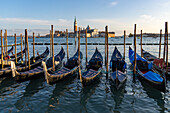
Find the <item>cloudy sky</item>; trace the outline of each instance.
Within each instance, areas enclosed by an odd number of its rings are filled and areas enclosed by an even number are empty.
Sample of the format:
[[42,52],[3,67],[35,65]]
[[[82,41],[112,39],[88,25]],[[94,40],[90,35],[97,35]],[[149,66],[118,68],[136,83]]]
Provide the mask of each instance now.
[[138,34],[141,29],[145,32],[149,32],[158,33],[162,28],[164,32],[164,27],[165,21],[170,21],[170,0],[0,0],[1,5],[0,8],[1,12],[0,17],[0,29],[7,29],[9,35],[16,33],[19,34],[24,33],[24,29],[28,29],[30,35],[34,31],[43,35],[49,32],[51,23],[53,24],[55,30],[62,30],[69,29],[69,31],[73,31],[73,24],[75,16],[77,17],[78,27],[85,27],[90,24],[91,28],[96,28],[99,30],[103,31],[106,25],[110,26],[109,27],[109,31],[115,31],[117,35],[122,35],[125,29],[128,33],[133,32],[134,24],[137,24],[137,28]]

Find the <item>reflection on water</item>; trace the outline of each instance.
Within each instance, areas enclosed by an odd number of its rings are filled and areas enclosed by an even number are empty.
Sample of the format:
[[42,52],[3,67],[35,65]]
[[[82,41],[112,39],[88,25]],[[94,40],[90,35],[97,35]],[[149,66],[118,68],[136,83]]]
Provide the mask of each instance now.
[[116,109],[120,109],[119,108],[124,96],[124,93],[126,93],[125,88],[125,84],[124,86],[117,90],[115,87],[111,86],[110,87],[111,93],[112,91],[111,97],[114,99],[115,103],[114,107],[115,111]]
[[16,100],[18,101],[14,104],[19,111],[23,109],[26,109],[28,106],[28,109],[31,109],[31,107],[29,108],[30,101],[29,103],[29,101],[31,97],[35,94],[41,89],[43,88],[42,85],[43,87],[43,82],[46,81],[42,78],[41,78],[34,80],[30,80],[29,84],[26,86],[25,91],[23,94],[23,96],[18,100]]
[[88,86],[82,88],[80,94],[80,103],[81,107],[80,112],[84,111],[87,112],[88,112],[88,107],[87,109],[86,105],[91,96],[95,93],[96,89],[99,85],[100,84],[100,80],[98,80],[94,83],[96,84],[92,84]]
[[141,83],[143,87],[143,88],[146,92],[146,93],[148,96],[149,97],[153,99],[158,103],[156,104],[160,107],[159,111],[162,113],[164,113],[166,109],[164,105],[165,105],[165,101],[164,103],[165,100],[164,93],[161,92],[155,89],[147,84]]

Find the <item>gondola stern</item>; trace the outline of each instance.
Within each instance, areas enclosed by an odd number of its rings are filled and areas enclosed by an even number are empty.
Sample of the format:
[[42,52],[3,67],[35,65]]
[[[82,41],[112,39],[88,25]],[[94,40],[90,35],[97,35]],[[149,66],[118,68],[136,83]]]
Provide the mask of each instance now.
[[[43,69],[45,77],[45,78],[47,82],[48,83],[49,83],[48,79],[48,75],[46,63],[43,61],[42,62]],[[56,63],[56,62],[55,61],[55,63]]]

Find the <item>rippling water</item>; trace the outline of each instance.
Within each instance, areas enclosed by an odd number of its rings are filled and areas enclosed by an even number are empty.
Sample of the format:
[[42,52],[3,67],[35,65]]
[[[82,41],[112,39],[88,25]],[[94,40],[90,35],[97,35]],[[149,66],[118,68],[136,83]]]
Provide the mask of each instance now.
[[[101,80],[97,81],[92,85],[88,87],[82,88],[80,80],[76,78],[69,80],[63,81],[59,83],[53,85],[49,85],[45,82],[43,78],[38,79],[24,82],[20,83],[15,82],[13,78],[9,77],[0,79],[0,112],[36,112],[44,112],[49,113],[53,112],[62,113],[93,113],[126,112],[130,113],[135,112],[150,112],[154,113],[161,112],[170,112],[170,93],[169,91],[170,83],[168,80],[167,87],[168,92],[164,94],[160,92],[145,84],[142,84],[137,78],[133,81],[133,75],[132,71],[128,57],[128,46],[126,46],[126,60],[128,67],[127,74],[128,78],[124,87],[118,91],[117,91],[110,85],[108,80],[106,79],[106,75],[102,73]],[[104,58],[104,45],[88,45],[88,60],[92,56],[95,50],[95,47],[98,47]],[[148,51],[157,56],[158,56],[158,45],[143,45],[143,48]],[[144,38],[143,41],[145,43],[158,43],[160,38]],[[89,38],[88,42],[104,43],[104,38]],[[108,43],[119,43],[123,42],[123,38],[110,38]],[[69,45],[69,56],[72,56],[76,50],[75,45]],[[85,46],[81,44],[81,50],[84,56],[83,61],[83,66],[85,69]],[[41,53],[45,50],[45,46],[39,45],[35,45],[36,49]],[[109,60],[110,58],[115,46],[110,44],[109,49]],[[64,38],[55,38],[55,42],[62,43],[67,40]],[[51,41],[47,38],[42,39],[36,39],[36,42],[47,42]],[[59,45],[54,45],[56,55],[62,47]],[[117,45],[118,48],[123,55],[123,45]],[[32,46],[33,45],[29,44],[30,48],[30,56],[32,56]],[[130,38],[125,41],[131,44],[132,38]],[[70,37],[69,42],[74,43],[74,39]],[[137,52],[140,53],[140,47],[138,44],[137,48]],[[9,38],[9,43],[12,44],[13,40]],[[81,42],[83,43],[85,39],[82,37]],[[20,47],[18,45],[17,50],[20,51]],[[66,52],[66,45],[63,46]],[[33,39],[29,39],[30,44]],[[139,43],[140,39],[137,39],[137,43]],[[170,51],[169,53],[169,60],[170,58]],[[63,60],[66,61],[66,58]],[[18,40],[19,43],[19,37]],[[163,51],[163,45],[162,48]]]

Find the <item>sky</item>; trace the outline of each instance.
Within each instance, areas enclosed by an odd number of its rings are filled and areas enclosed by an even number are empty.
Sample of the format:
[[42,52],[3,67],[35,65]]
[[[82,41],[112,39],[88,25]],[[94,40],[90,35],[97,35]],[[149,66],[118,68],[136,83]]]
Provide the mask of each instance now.
[[73,23],[76,15],[78,27],[86,28],[88,24],[92,28],[96,28],[100,31],[104,31],[106,25],[108,25],[110,33],[114,31],[118,36],[123,35],[124,29],[128,33],[126,34],[133,33],[134,28],[134,24],[137,24],[137,33],[140,33],[140,30],[143,30],[143,32],[152,33],[159,33],[160,29],[164,30],[165,22],[170,20],[170,0],[0,0],[1,5],[0,6],[0,29],[4,30],[7,29],[8,31],[8,35],[12,35],[16,32],[18,36],[21,32],[23,35],[26,28],[30,36],[34,31],[37,35],[39,32],[42,36],[48,33],[52,24],[54,25],[54,30],[61,30],[63,31],[67,29],[71,32],[74,26]]

